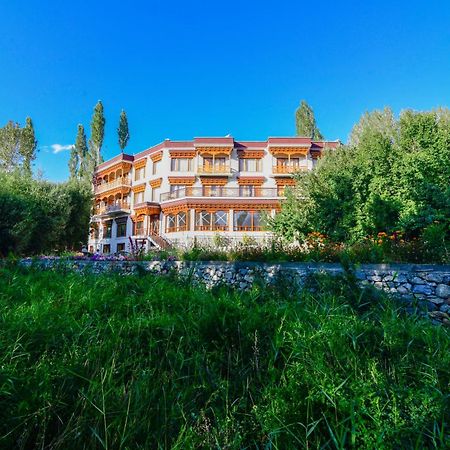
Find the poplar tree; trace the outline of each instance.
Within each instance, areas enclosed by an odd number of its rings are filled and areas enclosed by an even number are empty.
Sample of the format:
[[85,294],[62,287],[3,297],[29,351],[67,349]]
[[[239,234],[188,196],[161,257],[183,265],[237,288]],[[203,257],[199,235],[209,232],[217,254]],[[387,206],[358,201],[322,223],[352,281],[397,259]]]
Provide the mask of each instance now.
[[36,154],[37,142],[32,121],[30,117],[26,117],[26,126],[21,130],[20,135],[20,153],[23,159],[22,165],[25,173],[29,175],[32,173],[31,167],[32,161],[36,160]]
[[[86,140],[86,136],[83,125],[79,124],[73,155],[78,163],[78,172],[77,174],[79,178],[87,181],[91,180],[93,174],[91,171],[91,156],[89,152]],[[72,163],[68,163],[76,166],[73,161]],[[71,153],[71,159],[72,157],[72,151]]]
[[119,126],[117,130],[118,134],[118,140],[119,146],[122,152],[123,152],[128,142],[130,137],[126,112],[122,110],[120,115]]
[[19,124],[10,120],[4,127],[0,128],[0,168],[8,172],[12,171],[19,166],[22,160],[20,149],[20,136],[21,130]]
[[69,167],[70,179],[74,179],[78,178],[79,174],[79,162],[80,164],[78,153],[76,148],[74,144],[71,149],[70,156],[68,164]]
[[89,141],[90,152],[91,160],[92,167],[91,168],[92,173],[94,172],[95,168],[101,161],[101,148],[103,144],[105,124],[104,109],[101,101],[99,100],[94,108],[94,111],[91,122],[91,137]]
[[302,100],[300,104],[295,113],[296,123],[296,132],[298,136],[305,136],[310,138],[314,140],[320,140],[324,139],[324,138],[317,126],[313,110],[307,103],[305,100]]

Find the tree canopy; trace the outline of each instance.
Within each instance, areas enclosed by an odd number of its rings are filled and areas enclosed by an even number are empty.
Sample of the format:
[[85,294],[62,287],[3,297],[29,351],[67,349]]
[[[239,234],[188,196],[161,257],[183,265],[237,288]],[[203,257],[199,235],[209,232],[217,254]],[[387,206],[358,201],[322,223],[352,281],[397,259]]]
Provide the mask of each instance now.
[[322,140],[323,136],[317,126],[313,110],[312,109],[305,100],[302,100],[300,105],[297,109],[295,113],[296,123],[296,132],[298,136],[304,136],[309,137],[314,140]]
[[296,175],[297,187],[288,195],[281,212],[272,223],[273,229],[286,238],[293,239],[314,231],[320,231],[339,241],[354,241],[375,233],[399,231],[410,237],[420,235],[430,224],[438,224],[448,233],[450,214],[450,112],[447,108],[426,112],[404,111],[397,120],[389,109],[365,114],[353,129],[348,145],[326,151],[313,172]]
[[127,117],[126,112],[122,109],[120,116],[119,122],[119,126],[117,130],[118,134],[118,140],[119,146],[122,152],[124,151],[125,147],[126,147],[130,137]]

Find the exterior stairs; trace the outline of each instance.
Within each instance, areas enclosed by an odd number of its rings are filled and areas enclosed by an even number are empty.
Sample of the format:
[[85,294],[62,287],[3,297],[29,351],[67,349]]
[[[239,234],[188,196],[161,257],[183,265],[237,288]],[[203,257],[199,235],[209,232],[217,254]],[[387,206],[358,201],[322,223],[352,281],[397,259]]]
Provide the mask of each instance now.
[[155,246],[161,248],[159,249],[168,250],[173,248],[173,246],[169,240],[155,233],[150,233],[149,237],[148,235],[150,241],[152,241]]

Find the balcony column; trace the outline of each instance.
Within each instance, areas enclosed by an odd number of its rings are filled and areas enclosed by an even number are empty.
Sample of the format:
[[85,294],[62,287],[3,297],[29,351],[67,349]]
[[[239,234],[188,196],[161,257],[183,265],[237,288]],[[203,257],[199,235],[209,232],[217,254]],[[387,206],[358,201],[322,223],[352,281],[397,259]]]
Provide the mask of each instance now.
[[228,227],[228,231],[233,232],[234,224],[234,211],[233,209],[229,209],[229,218]]
[[194,231],[195,229],[195,209],[192,209],[192,207],[189,211],[189,229],[190,231]]

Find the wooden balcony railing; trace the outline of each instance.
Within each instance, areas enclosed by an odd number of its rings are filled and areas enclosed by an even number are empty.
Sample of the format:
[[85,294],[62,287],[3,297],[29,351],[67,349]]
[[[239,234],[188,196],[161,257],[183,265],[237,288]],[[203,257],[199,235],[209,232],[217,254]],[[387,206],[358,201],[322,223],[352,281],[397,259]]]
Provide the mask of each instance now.
[[255,231],[263,231],[266,229],[262,226],[234,226],[234,231],[248,232]]
[[95,214],[104,214],[121,211],[126,211],[130,210],[130,204],[126,202],[122,201],[100,207],[95,209]]
[[229,165],[227,164],[220,164],[215,165],[207,165],[199,166],[197,169],[197,173],[202,174],[231,174],[231,170]]
[[105,183],[100,184],[94,187],[94,190],[95,194],[100,194],[116,188],[119,187],[125,186],[126,187],[130,187],[131,185],[131,179],[128,177],[121,177],[112,181]]
[[273,173],[276,174],[289,174],[301,171],[307,171],[308,167],[305,165],[276,165],[274,166],[273,167]]

